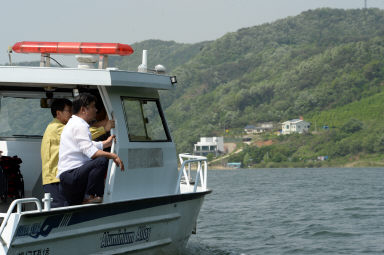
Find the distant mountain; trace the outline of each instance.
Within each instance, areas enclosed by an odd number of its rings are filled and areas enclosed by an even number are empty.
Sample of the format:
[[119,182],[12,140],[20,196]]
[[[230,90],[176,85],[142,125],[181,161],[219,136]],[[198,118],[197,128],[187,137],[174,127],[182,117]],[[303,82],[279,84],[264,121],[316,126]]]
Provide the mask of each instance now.
[[[128,57],[110,57],[109,65],[132,71],[136,71],[141,61],[143,48],[148,50],[148,67],[153,69],[156,64],[164,64],[169,74],[177,76],[178,83],[173,90],[161,93],[166,116],[179,152],[190,152],[200,136],[210,136],[227,135],[223,130],[230,129],[229,134],[240,132],[245,125],[268,121],[280,122],[301,116],[312,123],[311,129],[315,134],[275,138],[273,145],[267,149],[259,150],[253,146],[236,155],[232,160],[259,159],[252,163],[275,162],[303,162],[327,154],[331,157],[342,161],[347,158],[358,158],[376,154],[378,159],[384,150],[384,122],[380,120],[382,111],[384,76],[384,11],[379,9],[346,10],[325,8],[307,11],[299,15],[252,27],[244,28],[215,40],[193,44],[182,44],[171,41],[149,40],[132,44],[135,53]],[[330,132],[322,131],[321,126],[330,126]]]
[[175,139],[180,151],[191,151],[193,143],[197,141],[199,136],[219,135],[223,128],[238,128],[261,121],[280,121],[329,109],[347,104],[381,91],[384,72],[384,25],[384,12],[378,9],[358,10],[317,9],[271,23],[239,30],[214,41],[205,43],[200,50],[190,54],[191,58],[182,65],[176,66],[172,73],[177,75],[179,83],[175,90],[163,95],[166,102],[166,114],[171,121]]

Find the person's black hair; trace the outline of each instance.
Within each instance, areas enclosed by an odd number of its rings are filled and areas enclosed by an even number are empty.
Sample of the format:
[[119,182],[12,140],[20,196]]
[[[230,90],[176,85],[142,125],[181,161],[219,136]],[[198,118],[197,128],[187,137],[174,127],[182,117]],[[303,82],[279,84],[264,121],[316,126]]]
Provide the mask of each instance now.
[[81,107],[85,107],[89,106],[92,102],[97,102],[97,100],[95,96],[91,94],[87,93],[83,93],[78,96],[76,96],[73,102],[73,114],[78,114],[81,108]]
[[63,111],[65,108],[65,106],[69,106],[72,107],[72,102],[69,100],[65,98],[57,98],[56,100],[55,98],[51,105],[51,113],[54,118],[56,118],[57,114],[56,112],[59,111]]

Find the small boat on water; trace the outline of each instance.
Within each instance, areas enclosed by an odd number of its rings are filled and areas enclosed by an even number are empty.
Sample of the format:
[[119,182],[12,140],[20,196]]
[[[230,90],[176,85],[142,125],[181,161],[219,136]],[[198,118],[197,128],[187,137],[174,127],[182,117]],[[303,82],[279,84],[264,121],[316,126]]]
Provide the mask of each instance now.
[[[153,70],[148,69],[146,51],[143,52],[143,61],[138,72],[130,72],[108,67],[108,55],[130,55],[133,51],[129,45],[106,43],[62,43],[40,42],[18,42],[13,47],[13,52],[41,54],[40,67],[22,66],[0,66],[0,150],[3,156],[16,156],[21,159],[20,172],[23,178],[23,198],[12,199],[5,197],[0,203],[0,254],[30,255],[71,254],[177,254],[185,247],[192,232],[196,231],[196,221],[205,196],[211,192],[207,187],[207,158],[180,153],[180,169],[178,165],[175,146],[160,104],[159,90],[171,90],[176,82],[176,77],[164,75],[164,67],[158,66]],[[89,204],[55,208],[51,208],[50,194],[43,194],[41,175],[41,161],[40,150],[42,135],[47,125],[51,120],[49,105],[54,98],[65,98],[72,99],[81,92],[89,92],[101,98],[109,118],[115,120],[115,127],[110,133],[116,135],[117,141],[111,146],[111,151],[117,153],[126,165],[126,171],[118,171],[114,162],[110,160],[105,181],[104,201],[100,204]],[[51,67],[51,54],[79,54],[79,68]],[[191,165],[198,168],[192,178],[190,169]],[[92,68],[95,63],[99,68]],[[92,54],[87,56],[81,54]]]

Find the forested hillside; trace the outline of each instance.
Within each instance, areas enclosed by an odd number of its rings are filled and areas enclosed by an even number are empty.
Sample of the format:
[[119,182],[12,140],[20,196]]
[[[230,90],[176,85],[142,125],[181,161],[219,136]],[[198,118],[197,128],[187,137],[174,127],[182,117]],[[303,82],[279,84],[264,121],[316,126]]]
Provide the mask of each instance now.
[[[376,94],[348,104],[319,112],[309,114],[307,120],[312,123],[312,132],[304,135],[264,136],[265,139],[272,139],[272,145],[259,148],[255,146],[245,146],[242,152],[234,155],[230,156],[229,161],[242,162],[243,166],[256,165],[263,167],[284,166],[297,166],[301,167],[316,166],[382,166],[384,147],[384,91]],[[330,159],[326,161],[318,161],[318,156],[326,156]]]
[[[305,12],[295,17],[291,17],[267,24],[243,29],[226,35],[214,41],[193,45],[178,44],[171,42],[150,41],[137,44],[136,53],[146,47],[149,51],[149,56],[156,56],[165,66],[168,57],[183,57],[178,61],[172,60],[169,65],[172,75],[177,75],[179,82],[174,91],[162,93],[166,108],[166,115],[169,119],[179,151],[191,151],[192,145],[200,136],[221,135],[224,128],[241,128],[248,124],[264,121],[274,121],[279,122],[300,116],[313,116],[317,113],[337,108],[379,93],[382,89],[384,73],[384,12],[378,9],[358,10],[320,9]],[[158,56],[155,47],[158,43],[164,55]],[[119,63],[124,66],[125,61],[134,62],[128,58]],[[141,54],[138,54],[138,60],[134,67],[140,63]]]
[[[306,166],[319,156],[326,155],[335,162],[345,162],[345,159],[357,160],[373,158],[380,158],[384,148],[383,93],[384,77],[384,11],[377,9],[345,10],[337,9],[318,9],[304,12],[300,15],[257,26],[242,29],[225,35],[217,40],[191,44],[183,44],[170,41],[150,40],[132,44],[135,53],[128,57],[110,57],[110,65],[135,72],[140,63],[143,49],[148,50],[148,67],[152,68],[159,63],[167,67],[168,74],[177,76],[178,83],[172,91],[161,92],[166,115],[179,152],[190,152],[200,136],[231,136],[246,125],[272,121],[278,123],[301,116],[311,123],[311,133],[306,135],[266,136],[262,138],[272,140],[272,145],[259,148],[254,145],[245,147],[242,152],[232,156],[230,160],[243,162],[244,165],[255,164],[266,165],[274,163],[289,162],[298,166]],[[321,126],[329,126],[328,130],[323,130]],[[231,130],[228,134],[224,134],[225,129]]]

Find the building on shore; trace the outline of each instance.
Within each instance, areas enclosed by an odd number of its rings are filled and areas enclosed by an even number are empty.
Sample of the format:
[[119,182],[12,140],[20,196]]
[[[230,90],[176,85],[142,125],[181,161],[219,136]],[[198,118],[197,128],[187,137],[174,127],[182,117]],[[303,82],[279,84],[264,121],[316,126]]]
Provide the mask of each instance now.
[[282,134],[288,134],[297,133],[301,134],[309,131],[310,123],[305,121],[301,119],[291,119],[293,120],[289,120],[282,123]]
[[244,127],[244,132],[247,134],[258,134],[273,130],[274,125],[273,127],[273,123],[269,122],[265,122],[267,123],[262,123],[257,126],[252,125],[248,125]]
[[206,156],[211,153],[216,156],[217,156],[224,153],[224,138],[222,137],[201,137],[199,142],[197,142],[194,146],[194,155]]

